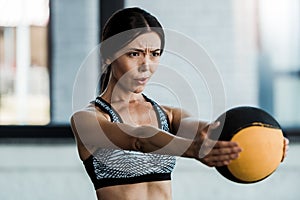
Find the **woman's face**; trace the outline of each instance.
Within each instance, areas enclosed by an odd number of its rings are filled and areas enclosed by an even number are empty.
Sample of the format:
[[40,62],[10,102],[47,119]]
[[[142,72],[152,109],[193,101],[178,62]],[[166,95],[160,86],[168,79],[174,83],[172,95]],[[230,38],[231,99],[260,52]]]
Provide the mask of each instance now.
[[159,63],[161,50],[161,41],[159,36],[154,32],[149,32],[139,36],[127,45],[121,50],[121,55],[111,63],[112,69],[112,78],[114,78],[119,86],[128,91],[136,93],[139,93],[143,91],[147,83],[156,70]]

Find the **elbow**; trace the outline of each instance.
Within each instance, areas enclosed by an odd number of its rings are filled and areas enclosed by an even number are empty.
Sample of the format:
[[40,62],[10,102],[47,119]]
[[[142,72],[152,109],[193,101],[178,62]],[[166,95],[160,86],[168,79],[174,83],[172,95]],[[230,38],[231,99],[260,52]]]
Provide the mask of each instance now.
[[135,138],[134,141],[133,146],[133,150],[136,151],[144,153],[149,153],[153,151],[155,149],[152,146],[151,142],[150,144],[149,141],[145,138]]
[[134,151],[137,151],[141,152],[146,153],[146,148],[148,140],[147,139],[149,136],[149,129],[151,129],[151,127],[145,126],[141,126],[137,128],[136,128],[132,134],[133,134],[132,146]]
[[132,147],[133,145],[133,150],[136,151],[143,152],[143,147],[141,139],[136,137],[136,138],[133,139],[133,144]]

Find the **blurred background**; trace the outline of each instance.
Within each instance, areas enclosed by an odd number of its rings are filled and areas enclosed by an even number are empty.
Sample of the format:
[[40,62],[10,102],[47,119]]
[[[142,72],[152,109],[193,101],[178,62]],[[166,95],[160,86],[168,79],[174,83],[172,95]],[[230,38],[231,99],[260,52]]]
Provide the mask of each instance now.
[[[226,0],[222,1],[212,0],[191,0],[187,1],[173,0],[113,0],[0,0],[0,187],[0,199],[6,200],[21,199],[27,200],[42,199],[96,199],[93,188],[78,157],[73,136],[69,124],[70,115],[74,112],[73,103],[73,89],[77,74],[88,54],[99,44],[101,29],[109,16],[118,9],[125,7],[139,6],[157,17],[165,28],[177,31],[193,40],[204,48],[214,62],[222,78],[226,96],[226,108],[242,105],[250,105],[263,108],[277,119],[291,142],[289,155],[274,174],[264,181],[249,185],[236,184],[226,180],[213,170],[191,160],[179,158],[173,177],[173,194],[175,200],[186,199],[273,199],[300,199],[300,192],[297,186],[300,182],[299,140],[300,136],[300,39],[300,0]],[[99,75],[92,69],[87,72],[81,72],[88,78],[83,87],[83,105],[87,103],[86,99],[92,100],[93,95],[84,93],[87,88],[94,90]],[[200,105],[202,118],[207,119],[210,115],[208,108],[210,99],[203,98]],[[171,62],[173,68],[179,67]],[[160,103],[164,103],[162,95]]]

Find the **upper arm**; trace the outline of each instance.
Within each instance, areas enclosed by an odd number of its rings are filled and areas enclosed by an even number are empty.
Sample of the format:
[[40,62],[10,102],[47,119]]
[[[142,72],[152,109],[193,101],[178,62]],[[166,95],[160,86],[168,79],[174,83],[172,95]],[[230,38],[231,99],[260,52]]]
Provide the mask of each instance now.
[[[84,111],[79,111],[74,113],[71,118],[71,126],[74,134],[77,140],[81,142],[84,146],[89,147],[93,146],[99,148],[112,148],[116,149],[118,148],[130,150],[134,150],[135,137],[127,133],[129,128],[122,128],[122,125],[108,121],[106,117],[99,112],[87,110],[82,110]],[[134,132],[133,127],[130,131]]]
[[190,138],[190,139],[194,138],[196,134],[198,131],[203,129],[208,123],[200,120],[194,117],[189,113],[183,109],[179,108],[175,108],[164,106],[163,108],[165,109],[170,121],[171,129],[172,133],[185,138]]
[[170,126],[171,131],[173,134],[177,134],[179,128],[182,120],[186,118],[191,117],[191,115],[186,111],[182,109],[174,107],[163,106],[163,107],[167,114],[170,122]]

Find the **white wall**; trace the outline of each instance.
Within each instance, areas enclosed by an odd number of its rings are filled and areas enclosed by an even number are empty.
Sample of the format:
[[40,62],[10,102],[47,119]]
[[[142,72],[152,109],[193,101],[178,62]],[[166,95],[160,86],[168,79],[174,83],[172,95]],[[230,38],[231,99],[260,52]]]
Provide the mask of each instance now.
[[[98,20],[99,12],[99,2],[96,0],[83,1],[79,0],[66,0],[62,1],[58,0],[51,0],[51,37],[51,52],[52,56],[51,63],[52,91],[51,95],[52,103],[52,123],[69,123],[69,118],[73,111],[72,106],[73,83],[74,83],[77,73],[85,59],[89,54],[99,43],[99,24]],[[82,87],[76,89],[81,91],[82,97],[86,97],[86,90],[91,89],[94,85],[97,79],[98,75],[96,68],[92,68],[90,71],[82,76],[86,76],[85,82],[81,84]],[[88,97],[89,100],[83,99],[83,105],[86,105],[91,98]]]
[[[150,1],[130,0],[125,0],[125,6],[128,7],[138,6],[148,11],[157,17],[162,24],[164,28],[175,30],[189,37],[204,48],[215,63],[223,80],[226,97],[226,109],[234,106],[243,105],[258,105],[258,85],[256,48],[255,11],[254,1],[248,0],[244,1],[232,0],[219,1],[215,0],[195,0],[183,1],[165,0],[161,1],[157,0]],[[200,117],[206,118],[211,116],[209,111],[211,98],[202,98],[203,102],[201,108],[207,108],[201,111],[205,113]],[[178,67],[172,60],[169,60],[169,64],[173,67]],[[208,96],[210,94],[204,91],[202,97]],[[191,74],[191,78],[195,74]],[[216,88],[208,88],[213,90]]]

